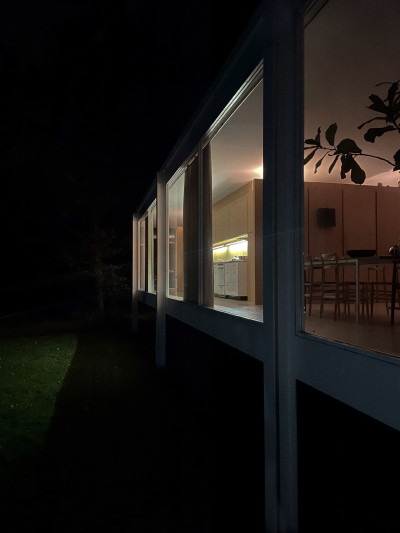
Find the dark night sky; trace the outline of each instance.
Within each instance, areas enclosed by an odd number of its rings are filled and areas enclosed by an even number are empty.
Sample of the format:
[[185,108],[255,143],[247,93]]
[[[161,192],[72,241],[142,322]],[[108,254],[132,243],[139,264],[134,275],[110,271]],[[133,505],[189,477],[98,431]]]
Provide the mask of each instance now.
[[184,128],[192,116],[259,2],[253,0],[234,10],[230,1],[194,0],[187,2],[140,2],[132,0],[41,0],[37,2],[2,2],[0,8],[1,79],[4,91],[2,111],[2,143],[1,172],[3,187],[1,210],[3,234],[3,280],[20,282],[50,274],[61,267],[60,254],[94,218],[102,225],[113,226],[129,236],[131,215]]

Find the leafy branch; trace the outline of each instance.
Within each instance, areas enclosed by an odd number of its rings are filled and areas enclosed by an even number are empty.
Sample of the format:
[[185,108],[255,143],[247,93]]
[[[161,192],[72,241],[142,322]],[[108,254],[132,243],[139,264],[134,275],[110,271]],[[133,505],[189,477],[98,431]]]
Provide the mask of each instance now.
[[[318,128],[315,138],[309,138],[304,141],[304,150],[311,150],[304,159],[304,165],[308,164],[319,150],[325,151],[324,155],[315,163],[314,174],[318,170],[325,158],[333,157],[328,170],[330,175],[340,157],[341,168],[340,173],[341,179],[345,179],[349,172],[351,179],[356,184],[363,184],[367,175],[356,159],[362,157],[368,157],[384,161],[393,167],[393,171],[400,171],[400,148],[394,155],[392,161],[374,154],[363,153],[362,149],[358,147],[354,139],[346,138],[335,144],[335,139],[338,127],[336,123],[332,123],[325,132],[325,138],[329,146],[322,146],[321,141],[321,127]],[[372,118],[358,126],[358,130],[375,121],[385,121],[387,126],[369,128],[363,137],[367,142],[374,143],[377,138],[391,131],[397,131],[400,135],[400,98],[399,81],[395,82],[384,82],[377,85],[390,85],[385,99],[383,100],[375,94],[368,96],[372,103],[366,107],[380,114]]]

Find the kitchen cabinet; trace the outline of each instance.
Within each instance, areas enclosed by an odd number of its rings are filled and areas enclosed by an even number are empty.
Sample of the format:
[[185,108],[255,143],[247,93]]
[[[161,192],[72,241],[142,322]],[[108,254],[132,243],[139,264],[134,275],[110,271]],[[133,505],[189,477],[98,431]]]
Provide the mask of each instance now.
[[[232,261],[216,265],[218,269],[217,273],[223,269],[224,277],[223,296],[238,299],[247,299],[248,294],[247,291],[247,261]],[[221,294],[221,285],[217,285],[214,290],[217,294]]]
[[238,236],[243,235],[248,233],[248,198],[247,194],[239,198],[231,203],[229,207],[229,229],[230,239]]
[[213,230],[214,228],[213,242],[219,242],[230,238],[230,209],[229,205],[219,207],[214,213]]
[[248,216],[249,186],[245,186],[227,197],[214,206],[213,213],[213,242],[219,242],[237,237],[248,233]]
[[218,296],[225,297],[225,269],[224,265],[226,264],[222,263],[218,263],[214,264],[214,294]]

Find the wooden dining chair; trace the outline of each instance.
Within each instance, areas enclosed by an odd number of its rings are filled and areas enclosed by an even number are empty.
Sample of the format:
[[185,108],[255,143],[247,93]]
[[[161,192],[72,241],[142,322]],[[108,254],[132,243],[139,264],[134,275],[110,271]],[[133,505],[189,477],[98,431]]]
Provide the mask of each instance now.
[[322,317],[325,309],[325,302],[332,302],[334,305],[334,319],[336,320],[337,316],[340,315],[340,308],[341,304],[346,305],[348,296],[346,286],[344,282],[341,273],[342,268],[338,261],[339,259],[337,253],[326,253],[321,254],[322,274],[321,290],[320,317]]
[[386,308],[386,314],[389,314],[389,307],[391,285],[389,281],[387,283],[385,276],[385,265],[376,265],[368,267],[368,281],[370,293],[370,299],[371,319],[373,316],[374,308],[374,304],[384,303]]
[[[370,316],[370,311],[371,291],[370,284],[365,281],[359,281],[359,303],[361,306],[361,316],[365,317],[365,313],[369,319]],[[351,305],[357,305],[356,290],[356,285],[355,281],[344,281],[345,289],[345,308],[350,315]]]
[[316,302],[321,303],[322,277],[322,265],[319,260],[315,261],[310,254],[305,257],[305,264],[307,265],[304,269],[304,285],[305,305],[305,309],[307,309],[307,303],[308,305],[308,313],[311,317],[312,307],[313,303]]
[[[393,263],[393,270],[391,288],[391,302],[390,306],[391,312],[391,327],[394,323],[394,310],[400,310],[400,290],[399,275],[400,261],[395,260]],[[398,305],[396,307],[396,295],[397,297],[397,301]]]

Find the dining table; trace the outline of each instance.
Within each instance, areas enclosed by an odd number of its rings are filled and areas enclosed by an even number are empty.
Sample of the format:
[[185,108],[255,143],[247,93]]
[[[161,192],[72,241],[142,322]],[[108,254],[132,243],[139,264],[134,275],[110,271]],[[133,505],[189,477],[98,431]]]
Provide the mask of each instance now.
[[[338,265],[344,267],[350,267],[354,269],[355,293],[355,320],[357,324],[359,322],[360,306],[360,267],[364,266],[387,265],[393,264],[392,272],[391,295],[391,326],[394,322],[394,317],[396,290],[400,288],[397,277],[397,267],[400,263],[400,254],[398,255],[392,255],[348,257],[348,256],[339,257],[337,261]],[[304,268],[307,269],[312,267],[322,268],[330,263],[335,264],[335,260],[322,262],[318,257],[312,263],[309,261],[304,261]]]

